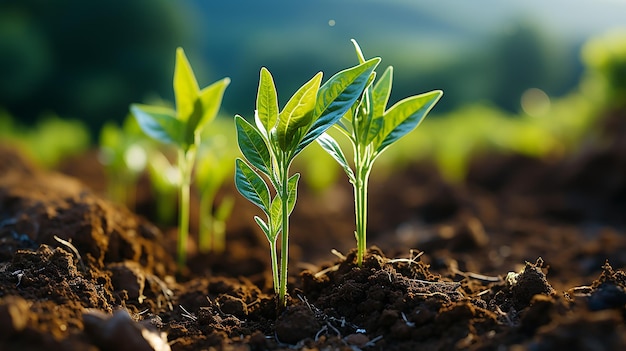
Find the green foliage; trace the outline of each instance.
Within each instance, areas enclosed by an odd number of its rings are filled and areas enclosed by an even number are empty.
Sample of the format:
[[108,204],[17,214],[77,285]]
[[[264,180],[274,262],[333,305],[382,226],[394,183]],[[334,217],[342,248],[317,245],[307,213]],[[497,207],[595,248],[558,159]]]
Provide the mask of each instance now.
[[175,205],[177,201],[177,192],[181,183],[181,175],[175,164],[171,163],[168,157],[168,149],[155,148],[150,148],[147,168],[152,190],[155,194],[156,216],[156,220],[160,223],[169,225],[174,223],[175,213],[172,209]]
[[602,93],[611,103],[620,106],[626,106],[626,29],[623,28],[614,30],[603,35],[588,41],[584,46],[582,52],[583,59],[589,69],[587,73],[587,84],[593,84],[595,89]]
[[232,118],[217,118],[210,129],[206,129],[202,136],[203,142],[200,146],[198,153],[198,162],[195,173],[196,187],[199,191],[200,195],[199,224],[199,237],[198,244],[200,252],[222,252],[225,248],[225,223],[231,214],[235,199],[231,196],[224,196],[220,202],[216,204],[218,192],[226,179],[231,178],[234,171],[232,166],[235,159],[237,146],[235,144],[236,137]]
[[27,156],[39,165],[47,168],[51,168],[57,165],[60,161],[73,155],[77,155],[84,152],[88,149],[90,142],[90,137],[86,126],[81,121],[63,119],[55,115],[43,115],[38,123],[31,127],[27,128],[15,122],[11,115],[0,109],[0,139],[4,142],[10,143],[16,145],[27,154]]
[[148,146],[137,122],[132,116],[128,116],[120,129],[114,122],[109,122],[104,125],[100,133],[100,153],[99,158],[104,167],[107,177],[108,196],[111,200],[125,205],[129,208],[134,208],[135,200],[136,183],[140,175],[145,169],[147,161]]
[[[357,264],[361,266],[366,248],[367,208],[367,195],[369,176],[374,162],[379,155],[394,143],[417,127],[444,93],[438,90],[406,98],[398,102],[388,109],[386,108],[391,92],[393,76],[393,69],[389,66],[375,84],[367,87],[361,97],[355,101],[352,107],[339,122],[336,126],[349,140],[352,145],[354,160],[354,168],[351,167],[338,142],[328,134],[321,135],[317,140],[319,144],[344,170],[354,187],[355,201],[357,252]],[[359,60],[362,64],[365,60],[358,44],[353,40]],[[376,74],[372,72],[369,82],[373,82]]]
[[215,118],[219,109],[225,89],[230,83],[230,78],[224,78],[201,90],[196,80],[195,76],[182,48],[178,48],[176,52],[176,63],[174,73],[174,93],[176,100],[176,110],[166,107],[135,104],[131,105],[131,110],[143,131],[149,136],[164,143],[173,144],[178,150],[178,168],[180,173],[179,220],[178,263],[182,269],[186,262],[187,241],[189,226],[189,207],[191,178],[196,156],[197,148],[201,141],[201,134],[206,125]]
[[[315,140],[334,124],[347,112],[362,93],[368,82],[369,77],[381,59],[376,58],[337,73],[321,86],[322,73],[317,74],[297,90],[283,108],[279,110],[278,100],[272,74],[265,68],[261,68],[257,97],[254,124],[250,123],[240,116],[235,117],[237,136],[239,147],[246,161],[240,159],[236,159],[235,183],[238,190],[245,198],[260,208],[266,216],[265,220],[255,215],[255,220],[269,241],[275,292],[279,295],[280,306],[284,306],[286,302],[289,216],[295,207],[299,174],[290,175],[290,166],[297,155],[308,145]],[[276,242],[281,235],[281,258],[279,271]]]

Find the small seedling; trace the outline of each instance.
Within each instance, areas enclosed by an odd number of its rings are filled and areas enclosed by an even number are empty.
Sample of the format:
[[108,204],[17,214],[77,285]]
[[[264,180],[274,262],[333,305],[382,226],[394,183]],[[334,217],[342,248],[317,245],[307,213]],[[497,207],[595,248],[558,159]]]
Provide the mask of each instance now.
[[[238,190],[243,196],[262,210],[266,216],[266,221],[257,216],[253,217],[269,240],[274,288],[279,297],[279,306],[286,306],[288,251],[289,217],[295,206],[299,173],[290,175],[290,166],[295,157],[307,146],[321,135],[344,115],[363,92],[370,76],[380,60],[376,58],[338,73],[321,86],[322,76],[320,72],[298,89],[280,112],[273,78],[267,69],[261,68],[256,105],[254,124],[249,123],[242,116],[236,116],[235,121],[239,147],[247,163],[241,159],[236,159],[235,183]],[[276,244],[279,233],[281,237],[281,258],[279,272]],[[269,186],[273,187],[275,195],[271,195]],[[267,181],[259,173],[267,177]]]
[[155,195],[156,219],[161,225],[172,225],[175,221],[175,212],[172,211],[172,204],[176,204],[177,194],[180,183],[180,173],[175,165],[170,162],[167,155],[169,150],[158,148],[153,148],[149,150],[148,165],[147,169],[151,187]]
[[224,78],[200,90],[194,74],[182,48],[178,48],[176,54],[176,60],[173,85],[176,105],[176,111],[166,107],[135,104],[131,105],[131,109],[143,131],[151,137],[162,142],[175,145],[178,150],[178,168],[181,175],[179,187],[179,234],[177,251],[178,265],[182,268],[186,262],[186,253],[189,224],[190,189],[192,170],[195,162],[196,150],[201,141],[201,132],[208,123],[215,118],[220,107],[224,91],[230,82],[230,78]]
[[126,205],[128,208],[133,209],[135,205],[135,200],[136,184],[139,177],[146,167],[147,159],[147,153],[146,146],[142,139],[146,138],[142,134],[140,128],[135,119],[130,116],[124,122],[121,128],[113,123],[108,123],[103,126],[100,133],[100,141],[99,160],[103,165],[108,179],[107,190],[109,199],[117,203]]
[[[387,110],[386,107],[391,93],[393,69],[390,65],[373,86],[368,86],[361,97],[357,99],[341,120],[335,125],[348,139],[352,145],[353,150],[354,168],[350,166],[344,153],[335,139],[326,133],[320,136],[317,141],[327,153],[341,165],[353,185],[355,200],[357,255],[357,264],[361,267],[366,248],[367,212],[367,195],[369,178],[373,164],[377,157],[393,143],[417,127],[443,94],[441,90],[437,90],[403,99]],[[360,63],[366,62],[356,41],[352,40]],[[375,78],[374,71],[369,79],[371,83]]]
[[[235,136],[229,136],[234,130],[232,123],[233,119],[215,121],[224,123],[219,123],[211,135],[206,135],[206,140],[198,150],[199,160],[195,171],[196,185],[200,195],[199,214],[199,229],[198,246],[200,252],[205,253],[210,251],[217,252],[223,252],[225,248],[225,236],[226,222],[232,211],[234,204],[234,197],[226,195],[216,202],[218,192],[226,179],[231,176],[234,170],[232,166],[236,157],[235,152],[236,148],[234,144]],[[222,129],[228,128],[228,132]]]

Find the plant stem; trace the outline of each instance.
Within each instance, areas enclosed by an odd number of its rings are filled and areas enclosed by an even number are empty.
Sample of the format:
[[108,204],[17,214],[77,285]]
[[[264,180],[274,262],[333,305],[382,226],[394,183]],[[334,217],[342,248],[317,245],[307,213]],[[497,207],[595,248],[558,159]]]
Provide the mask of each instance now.
[[181,269],[185,266],[186,262],[187,245],[189,229],[189,217],[190,195],[190,188],[192,167],[193,167],[194,154],[193,150],[189,150],[186,152],[183,150],[179,150],[178,160],[179,164],[179,169],[181,173],[181,178],[179,200],[179,233],[177,247],[178,268]]
[[286,305],[287,278],[288,260],[288,245],[289,223],[289,189],[288,185],[289,175],[289,167],[288,163],[284,166],[283,164],[281,177],[282,183],[281,193],[280,195],[282,202],[282,223],[281,246],[281,260],[280,279],[279,300],[280,306],[285,307]]
[[200,194],[199,215],[199,236],[198,241],[199,251],[202,253],[207,253],[216,249],[216,239],[215,241],[213,210],[214,195],[212,191],[206,190]]
[[354,187],[356,222],[356,232],[355,234],[357,242],[357,265],[361,268],[366,249],[367,216],[368,215],[367,196],[369,177],[371,169],[370,162],[368,162],[366,157],[358,150],[355,154],[355,164],[356,176]]
[[276,242],[270,243],[270,249],[271,259],[272,269],[273,281],[274,291],[277,295],[279,292],[279,283],[280,285],[279,278],[278,261],[277,256],[276,243],[274,243]]

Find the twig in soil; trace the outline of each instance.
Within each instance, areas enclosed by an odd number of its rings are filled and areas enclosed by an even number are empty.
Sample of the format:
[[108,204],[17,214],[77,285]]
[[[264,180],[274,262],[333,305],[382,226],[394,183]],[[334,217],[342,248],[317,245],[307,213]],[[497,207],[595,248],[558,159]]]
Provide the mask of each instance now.
[[341,260],[346,260],[346,256],[342,254],[342,253],[337,250],[333,248],[331,251],[332,254],[336,256]]
[[340,265],[338,264],[335,265],[330,267],[329,267],[314,274],[314,277],[317,278],[326,274],[330,272],[338,270],[338,269]]
[[193,314],[189,312],[181,305],[179,305],[179,308],[183,311],[182,316],[190,319],[194,321],[197,321],[197,317],[193,315]]
[[577,297],[585,297],[590,296],[591,293],[593,289],[591,286],[578,286],[567,290],[566,293],[567,295]]
[[[150,274],[151,275],[146,275],[146,279],[151,283],[155,283],[159,286],[167,304],[169,310],[173,310],[173,307],[171,302],[174,295],[173,291],[166,286],[168,285],[164,282],[158,277],[154,275]],[[157,299],[159,309],[161,306],[161,300]]]
[[12,271],[11,275],[16,276],[17,276],[18,281],[16,285],[17,288],[21,283],[22,278],[24,274],[23,271],[24,270],[18,270],[13,272]]
[[69,241],[67,241],[58,237],[58,236],[54,235],[54,239],[60,243],[68,247],[74,254],[76,256],[81,268],[82,273],[86,273],[86,268],[82,260],[82,258],[79,252],[75,246]]
[[416,326],[414,322],[410,322],[407,318],[405,313],[403,312],[401,312],[402,319],[403,319],[407,326],[412,327]]
[[410,249],[409,254],[409,258],[401,258],[391,259],[387,260],[387,263],[405,262],[409,264],[409,265],[418,263],[417,259],[423,255],[424,253],[425,252],[421,251],[414,255],[414,254],[417,250],[414,249]]

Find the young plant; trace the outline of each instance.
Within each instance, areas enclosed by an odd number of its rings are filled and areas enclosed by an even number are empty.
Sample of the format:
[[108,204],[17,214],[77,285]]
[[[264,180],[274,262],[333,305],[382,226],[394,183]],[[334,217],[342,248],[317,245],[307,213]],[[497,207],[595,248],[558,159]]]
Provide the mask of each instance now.
[[177,249],[178,264],[181,269],[186,264],[186,254],[189,225],[190,184],[197,148],[201,141],[201,132],[208,123],[215,118],[220,107],[224,91],[230,82],[230,78],[224,78],[200,90],[194,74],[182,48],[177,48],[173,85],[176,105],[176,111],[166,107],[135,104],[131,105],[131,109],[143,131],[151,137],[162,142],[175,145],[178,150],[177,162],[180,174],[179,195],[179,235]]
[[178,195],[178,191],[180,184],[180,173],[175,164],[172,164],[166,155],[171,150],[156,148],[152,148],[149,153],[147,169],[151,187],[155,198],[156,221],[162,225],[172,225],[176,221],[175,217],[176,213],[172,211],[172,204],[175,204]]
[[[406,98],[398,102],[390,108],[386,109],[391,91],[393,70],[390,65],[373,86],[368,86],[361,97],[357,99],[345,115],[335,126],[346,136],[352,145],[353,150],[354,168],[351,167],[337,141],[326,133],[320,136],[317,141],[327,153],[341,165],[353,185],[355,200],[357,255],[357,264],[361,267],[366,248],[367,212],[367,195],[369,178],[373,164],[377,157],[393,143],[417,127],[443,94],[441,90],[437,90]],[[356,41],[352,40],[360,63],[365,61],[362,52]],[[370,81],[375,79],[373,72]]]
[[143,142],[144,137],[135,119],[130,116],[124,120],[121,128],[113,123],[108,123],[104,125],[100,132],[100,139],[99,160],[104,166],[108,181],[107,188],[109,199],[120,204],[123,204],[132,210],[135,206],[136,184],[139,177],[146,167],[147,159],[147,155],[146,146]]
[[[261,68],[256,105],[254,124],[249,123],[242,116],[236,116],[235,120],[239,147],[246,161],[236,159],[235,183],[238,190],[243,196],[261,209],[266,216],[266,221],[257,216],[253,217],[269,240],[274,288],[279,297],[279,306],[286,306],[288,251],[289,217],[295,206],[299,173],[290,175],[290,166],[295,157],[307,146],[334,124],[346,113],[361,94],[380,59],[374,58],[359,65],[336,74],[321,86],[322,72],[317,74],[300,88],[295,93],[280,112],[273,78],[267,69]],[[281,237],[281,258],[279,271],[276,244],[279,233]],[[269,192],[273,187],[274,196]],[[267,182],[261,175],[266,176]]]
[[231,213],[235,199],[231,196],[224,196],[221,201],[216,202],[217,193],[226,179],[231,176],[234,170],[232,164],[236,157],[235,153],[236,147],[234,143],[235,137],[229,134],[234,133],[233,120],[229,118],[224,120],[218,120],[214,122],[224,122],[217,124],[215,129],[211,128],[210,134],[204,135],[207,141],[202,144],[198,151],[199,159],[195,172],[196,184],[200,196],[198,246],[200,252],[205,253],[212,251],[217,252],[223,252],[225,248],[225,223]]

